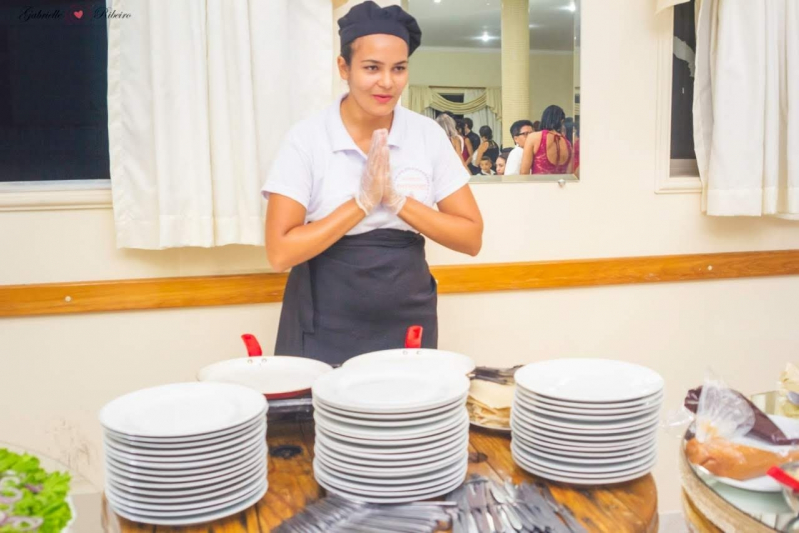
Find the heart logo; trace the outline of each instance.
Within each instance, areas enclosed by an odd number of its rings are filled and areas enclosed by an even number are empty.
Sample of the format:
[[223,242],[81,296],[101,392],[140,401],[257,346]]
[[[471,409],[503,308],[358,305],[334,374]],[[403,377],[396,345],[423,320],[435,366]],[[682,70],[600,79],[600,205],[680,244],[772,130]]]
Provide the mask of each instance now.
[[81,10],[73,12],[73,15],[78,19],[82,19],[83,15],[83,10]]

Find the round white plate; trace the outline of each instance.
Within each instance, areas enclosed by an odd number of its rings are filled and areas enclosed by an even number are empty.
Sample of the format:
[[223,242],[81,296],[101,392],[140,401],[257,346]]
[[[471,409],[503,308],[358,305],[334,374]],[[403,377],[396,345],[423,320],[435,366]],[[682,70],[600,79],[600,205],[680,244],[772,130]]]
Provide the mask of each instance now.
[[161,514],[149,513],[144,514],[128,510],[119,506],[112,504],[111,505],[116,514],[131,521],[149,524],[169,526],[178,526],[202,523],[212,521],[235,514],[250,507],[259,501],[267,492],[268,484],[265,483],[253,492],[252,495],[238,503],[216,510],[207,509],[206,512],[180,516],[168,515],[170,516],[161,516]]
[[562,400],[542,396],[529,391],[521,387],[517,387],[515,393],[532,402],[558,408],[577,409],[588,415],[601,414],[614,414],[621,413],[629,409],[644,409],[659,406],[662,402],[665,394],[663,391],[643,398],[621,402],[609,402],[605,403],[599,402],[592,403],[588,402],[581,402]]
[[574,477],[549,473],[537,468],[514,454],[513,458],[517,465],[528,472],[536,476],[553,481],[576,485],[591,486],[615,484],[635,480],[648,474],[651,470],[651,468],[629,474],[616,476],[610,476],[603,478],[594,478],[588,479],[582,476]]
[[346,368],[368,365],[381,365],[387,363],[401,364],[404,368],[416,369],[423,373],[429,372],[440,373],[434,369],[440,369],[444,371],[449,371],[462,375],[470,374],[475,368],[475,362],[469,357],[462,354],[440,350],[426,349],[395,349],[367,353],[351,358],[342,365]]
[[595,442],[573,441],[549,437],[544,435],[536,434],[532,434],[523,428],[516,427],[512,434],[514,438],[521,438],[533,444],[540,442],[544,444],[555,445],[564,449],[579,451],[614,451],[629,450],[642,447],[652,443],[656,438],[655,434],[633,441],[609,442]]
[[463,449],[432,462],[415,466],[391,467],[373,467],[341,462],[337,458],[329,456],[320,450],[315,452],[315,458],[323,463],[331,469],[339,472],[354,473],[367,477],[379,477],[392,478],[413,476],[419,474],[424,474],[435,471],[450,465],[461,463],[468,458],[468,450],[465,446]]
[[[146,450],[148,454],[141,454],[134,448],[127,447],[134,452],[117,449],[119,445],[107,439],[105,441],[106,451],[116,459],[123,462],[133,464],[137,461],[143,461],[159,463],[167,462],[172,463],[201,461],[227,455],[237,451],[249,448],[255,443],[266,440],[265,425],[244,437],[237,439],[227,447],[218,448],[210,451],[194,453],[184,453],[178,454],[173,450],[164,450],[165,454],[155,453],[151,450]],[[180,451],[189,451],[192,449],[183,449]]]
[[630,417],[641,416],[657,411],[661,408],[662,402],[658,402],[653,405],[639,406],[620,409],[591,409],[580,407],[570,407],[558,406],[541,402],[537,400],[531,400],[528,396],[523,393],[517,393],[515,400],[522,404],[527,408],[534,411],[543,411],[551,413],[556,416],[573,420],[589,421],[622,420]]
[[551,428],[544,427],[537,423],[531,423],[522,418],[517,415],[512,415],[511,420],[512,426],[516,425],[534,434],[570,441],[591,442],[616,442],[633,441],[637,439],[649,436],[655,433],[659,426],[658,422],[652,423],[647,427],[630,431],[611,430],[607,432],[591,433],[573,429]]
[[318,406],[327,412],[332,412],[342,416],[353,418],[375,421],[396,421],[410,419],[416,419],[422,416],[430,416],[450,411],[464,404],[469,395],[466,394],[447,404],[431,409],[424,409],[420,411],[415,411],[396,413],[366,413],[344,409],[327,404],[318,398],[313,398],[314,406]]
[[399,440],[381,440],[357,438],[329,431],[325,426],[316,424],[316,433],[322,433],[329,437],[352,444],[364,446],[386,447],[393,450],[404,449],[407,447],[439,442],[456,434],[468,433],[469,422],[467,417],[459,423],[459,424],[435,434],[423,437]]
[[125,463],[121,463],[107,456],[105,463],[107,469],[115,473],[126,476],[134,480],[151,481],[157,481],[162,480],[166,482],[185,481],[192,481],[200,479],[196,476],[203,476],[207,477],[223,474],[244,464],[248,464],[258,459],[265,460],[267,445],[264,443],[245,454],[233,460],[212,465],[189,469],[168,469],[143,467],[139,468],[131,466]]
[[427,460],[432,456],[445,454],[462,446],[468,446],[469,436],[466,434],[439,444],[433,449],[420,452],[401,454],[373,454],[370,449],[362,449],[356,452],[350,449],[343,448],[323,435],[316,435],[316,442],[315,449],[322,448],[324,453],[335,456],[346,462],[356,461],[362,464],[370,464],[374,466],[387,465],[404,466]]
[[361,426],[343,422],[329,418],[319,410],[314,413],[314,418],[317,427],[321,427],[339,435],[360,439],[394,441],[421,438],[437,434],[463,423],[464,418],[468,420],[468,413],[465,407],[461,407],[446,418],[429,424],[421,424],[412,426],[379,428]]
[[320,375],[332,371],[331,365],[311,358],[290,356],[254,356],[252,357],[241,357],[218,362],[202,368],[197,375],[198,381],[207,381],[239,384],[250,388],[262,394],[276,395],[296,392],[310,389],[313,383]]
[[142,456],[190,456],[199,455],[225,449],[242,443],[252,438],[256,435],[261,434],[265,439],[266,431],[266,424],[264,418],[259,424],[249,429],[245,432],[223,441],[206,445],[204,441],[199,441],[200,445],[179,447],[159,448],[145,447],[122,442],[107,433],[105,435],[105,442],[108,447],[121,454],[133,454],[143,458]]
[[409,418],[398,420],[372,420],[364,418],[349,416],[344,416],[334,411],[328,409],[321,405],[315,404],[314,407],[317,412],[321,413],[327,418],[343,423],[369,427],[384,428],[415,426],[423,424],[432,424],[452,417],[454,412],[462,409],[462,405],[455,404],[448,410],[428,416],[425,413],[417,418]]
[[547,468],[568,475],[599,474],[604,474],[609,475],[638,469],[656,460],[656,452],[651,451],[647,454],[636,459],[619,461],[614,463],[592,464],[563,460],[559,460],[549,457],[545,457],[528,451],[518,446],[516,446],[514,451],[530,463],[541,468]]
[[116,451],[105,445],[104,449],[107,457],[113,460],[116,464],[125,466],[132,469],[144,468],[186,471],[221,464],[228,464],[249,454],[258,447],[265,444],[265,438],[260,435],[256,436],[241,444],[219,452],[213,452],[195,460],[193,456],[180,456],[158,457],[144,456],[146,460],[142,460],[138,457]]
[[378,483],[382,485],[408,485],[441,479],[454,474],[456,472],[468,467],[468,456],[461,461],[457,462],[435,471],[423,474],[393,478],[383,477],[375,477],[360,475],[350,472],[342,472],[325,466],[328,472],[333,471],[337,477],[359,484],[373,484]]
[[657,372],[646,367],[622,361],[602,359],[576,359],[558,359],[528,364],[517,371],[514,377],[517,385],[534,393],[551,398],[574,402],[619,402],[638,399],[661,392],[664,387],[664,380]]
[[522,436],[517,433],[514,437],[525,449],[529,449],[535,453],[572,457],[589,462],[593,459],[600,460],[610,460],[615,461],[621,458],[641,453],[647,450],[655,449],[657,444],[656,438],[645,446],[635,446],[624,449],[612,450],[599,450],[593,449],[589,451],[583,450],[577,450],[557,444],[544,443],[540,441],[531,442],[528,438]]
[[259,470],[248,474],[248,477],[239,479],[234,483],[223,486],[212,485],[204,488],[205,491],[187,495],[181,495],[171,491],[164,491],[153,496],[134,494],[113,483],[106,483],[106,492],[112,492],[123,502],[128,502],[131,507],[138,507],[138,504],[162,504],[166,505],[187,504],[202,502],[206,504],[210,501],[228,501],[235,498],[228,498],[228,496],[250,492],[254,486],[266,478],[266,466],[264,463]]
[[266,418],[266,410],[249,421],[238,426],[221,431],[197,436],[185,437],[159,438],[138,437],[125,435],[105,429],[104,436],[113,440],[130,446],[157,449],[178,449],[196,446],[205,446],[223,442],[240,436],[250,431]]
[[152,501],[177,500],[183,498],[206,498],[206,494],[237,489],[258,480],[262,471],[265,477],[266,462],[264,462],[257,468],[244,471],[241,475],[236,475],[221,482],[212,480],[201,486],[184,489],[166,488],[153,489],[135,488],[118,482],[117,478],[108,475],[107,482],[119,493],[124,494],[127,499],[145,501]]
[[244,424],[263,412],[268,406],[263,395],[244,386],[224,383],[194,382],[165,385],[141,390],[120,397],[107,404],[100,412],[100,422],[106,429],[129,436],[156,437],[182,437],[199,435],[221,431]]
[[321,443],[316,443],[315,452],[325,456],[344,466],[352,465],[356,467],[371,467],[392,469],[402,467],[412,467],[428,465],[432,463],[454,455],[458,452],[461,452],[468,449],[468,438],[446,446],[439,447],[437,455],[420,458],[393,460],[385,459],[386,456],[363,457],[355,457],[340,453],[333,449],[328,448]]
[[[116,484],[131,489],[150,489],[169,490],[184,489],[204,487],[213,484],[225,483],[234,478],[238,479],[248,475],[262,464],[266,462],[265,458],[255,456],[249,461],[224,470],[196,476],[188,476],[181,478],[158,478],[151,476],[140,476],[123,472],[115,471],[109,467],[107,471],[108,477]],[[135,478],[129,476],[136,476]]]
[[531,461],[525,456],[518,453],[518,450],[513,450],[513,454],[516,460],[520,460],[542,472],[553,475],[572,477],[578,477],[590,479],[601,479],[613,476],[624,476],[636,473],[642,471],[649,471],[656,463],[656,458],[653,458],[638,467],[632,468],[621,469],[611,472],[596,472],[598,473],[568,471],[546,467]]
[[396,493],[400,491],[417,490],[428,490],[444,484],[448,484],[458,479],[463,479],[467,472],[469,466],[464,466],[457,470],[443,477],[421,482],[399,485],[386,485],[381,483],[379,479],[372,479],[370,483],[357,483],[341,478],[332,470],[326,468],[324,464],[318,461],[314,461],[314,475],[326,478],[327,482],[337,487],[357,493]]
[[448,431],[446,435],[422,444],[402,446],[385,446],[385,440],[378,446],[367,444],[360,441],[356,444],[341,440],[334,435],[320,431],[316,431],[316,439],[323,438],[327,446],[343,453],[356,456],[366,453],[371,456],[408,458],[425,457],[435,454],[439,446],[446,445],[464,438],[468,438],[468,430],[457,432],[458,428],[453,428],[457,431]]
[[432,489],[428,491],[407,491],[405,496],[387,497],[380,497],[375,495],[365,496],[346,491],[340,488],[329,486],[321,479],[317,479],[320,485],[331,493],[338,494],[352,500],[372,503],[389,504],[404,503],[429,499],[446,494],[450,492],[461,485],[463,481],[463,478],[458,478],[449,485],[438,489]]
[[530,411],[522,407],[515,406],[513,410],[514,415],[532,424],[547,428],[561,429],[567,432],[602,433],[628,431],[645,428],[650,426],[660,418],[658,411],[645,416],[635,417],[620,421],[582,422],[577,422],[562,418],[553,416],[541,411]]
[[326,374],[316,380],[312,388],[313,396],[325,404],[347,410],[368,413],[400,413],[412,411],[427,410],[453,403],[456,399],[467,395],[470,385],[469,379],[462,375],[456,374],[413,371],[406,369],[399,365],[385,363],[380,365],[369,365],[340,368]]

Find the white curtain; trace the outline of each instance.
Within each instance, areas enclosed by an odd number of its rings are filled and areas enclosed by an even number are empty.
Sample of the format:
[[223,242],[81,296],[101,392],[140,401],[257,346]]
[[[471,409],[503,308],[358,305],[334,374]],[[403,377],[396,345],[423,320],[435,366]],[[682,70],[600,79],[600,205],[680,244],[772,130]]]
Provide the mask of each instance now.
[[188,246],[210,247],[231,244],[263,245],[263,203],[259,191],[274,154],[286,130],[299,119],[327,105],[332,98],[330,84],[318,81],[332,79],[332,4],[326,0],[112,0],[115,10],[132,14],[130,18],[109,21],[108,90],[110,152],[113,199],[118,247],[153,249]]
[[[502,125],[493,110],[486,106],[476,112],[465,114],[464,117],[472,119],[474,126],[474,131],[479,134],[479,128],[482,126],[489,126],[492,130],[494,140],[497,144],[501,144],[502,135],[501,131]],[[501,89],[491,88],[484,89],[464,89],[464,102],[469,102],[476,99],[484,93],[492,90],[499,91]]]
[[694,113],[694,131],[698,165],[704,188],[703,208],[710,216],[754,216],[773,215],[789,218],[799,218],[799,4],[794,0],[702,0],[697,20],[697,41]]

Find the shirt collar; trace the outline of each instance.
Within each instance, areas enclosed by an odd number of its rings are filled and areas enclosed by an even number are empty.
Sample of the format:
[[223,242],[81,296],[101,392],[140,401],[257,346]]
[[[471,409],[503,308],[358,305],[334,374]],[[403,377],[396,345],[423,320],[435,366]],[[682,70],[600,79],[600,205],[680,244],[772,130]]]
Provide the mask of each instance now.
[[[360,148],[356,144],[344,126],[341,116],[340,106],[342,101],[349,93],[345,93],[330,107],[326,122],[326,128],[333,151],[350,150],[361,152]],[[406,115],[409,111],[400,105],[397,105],[394,109],[394,115],[387,142],[389,146],[399,148],[403,146],[403,142],[405,138],[406,120]]]

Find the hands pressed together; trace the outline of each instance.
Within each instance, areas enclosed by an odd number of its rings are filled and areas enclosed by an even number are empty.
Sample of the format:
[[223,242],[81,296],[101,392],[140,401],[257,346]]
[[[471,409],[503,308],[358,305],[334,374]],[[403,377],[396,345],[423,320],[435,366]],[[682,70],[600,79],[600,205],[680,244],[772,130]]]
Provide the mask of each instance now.
[[407,198],[395,189],[391,177],[389,157],[389,149],[387,144],[388,130],[380,129],[374,132],[364,171],[361,178],[360,190],[355,199],[357,204],[367,216],[378,206],[382,204],[395,215],[400,212]]

